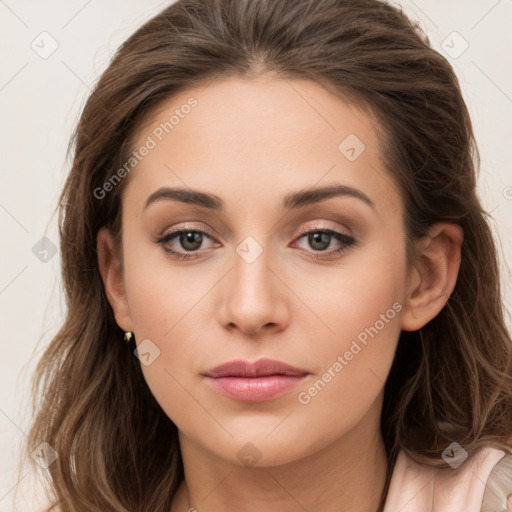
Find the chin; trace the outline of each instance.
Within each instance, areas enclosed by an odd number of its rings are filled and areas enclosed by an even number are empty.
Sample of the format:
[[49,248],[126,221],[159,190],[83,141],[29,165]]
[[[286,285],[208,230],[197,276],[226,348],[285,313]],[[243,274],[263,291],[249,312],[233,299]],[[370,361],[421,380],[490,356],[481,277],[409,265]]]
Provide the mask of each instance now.
[[[295,423],[292,427],[286,428],[282,425],[275,429],[281,419],[271,425],[267,421],[265,428],[257,429],[248,425],[236,433],[228,428],[234,437],[224,435],[213,437],[203,433],[196,438],[205,448],[216,456],[241,467],[267,468],[285,465],[294,462],[323,449],[333,441],[328,435],[323,435],[322,431],[314,429],[310,426]],[[317,433],[313,439],[303,435],[308,431]]]

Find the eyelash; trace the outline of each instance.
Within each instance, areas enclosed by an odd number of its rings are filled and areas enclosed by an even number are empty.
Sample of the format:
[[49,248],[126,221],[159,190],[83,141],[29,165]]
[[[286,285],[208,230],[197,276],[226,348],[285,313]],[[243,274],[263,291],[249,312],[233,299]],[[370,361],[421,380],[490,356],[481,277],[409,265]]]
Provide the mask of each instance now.
[[[328,259],[335,255],[340,255],[345,252],[348,248],[357,245],[357,241],[352,237],[346,234],[330,228],[318,228],[314,229],[304,229],[299,232],[297,239],[299,239],[308,234],[313,233],[321,233],[330,235],[344,244],[343,246],[338,249],[327,251],[317,251],[316,255],[314,250],[310,255],[315,259]],[[186,254],[170,249],[165,245],[182,233],[200,233],[210,238],[212,238],[204,231],[197,229],[185,229],[176,230],[166,234],[161,238],[156,240],[156,243],[160,244],[164,250],[174,258],[182,260],[186,260],[193,259],[198,257],[198,251],[191,252]],[[324,254],[322,256],[317,253]]]

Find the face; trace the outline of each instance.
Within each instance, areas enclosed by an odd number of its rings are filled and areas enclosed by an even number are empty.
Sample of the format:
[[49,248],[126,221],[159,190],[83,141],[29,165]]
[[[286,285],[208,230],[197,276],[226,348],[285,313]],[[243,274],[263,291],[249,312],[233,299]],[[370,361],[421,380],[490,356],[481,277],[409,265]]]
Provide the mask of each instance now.
[[[381,162],[375,121],[369,113],[339,99],[314,82],[260,77],[256,80],[228,79],[182,92],[168,101],[141,126],[135,146],[141,156],[122,195],[124,309],[118,306],[115,317],[122,328],[134,331],[147,383],[159,404],[179,429],[180,437],[215,455],[238,463],[251,449],[261,465],[285,463],[321,449],[349,434],[371,414],[378,417],[385,381],[392,362],[400,331],[407,280],[402,198]],[[265,358],[292,366],[296,370],[277,364],[250,366]],[[238,362],[223,371],[214,371],[220,364]]]

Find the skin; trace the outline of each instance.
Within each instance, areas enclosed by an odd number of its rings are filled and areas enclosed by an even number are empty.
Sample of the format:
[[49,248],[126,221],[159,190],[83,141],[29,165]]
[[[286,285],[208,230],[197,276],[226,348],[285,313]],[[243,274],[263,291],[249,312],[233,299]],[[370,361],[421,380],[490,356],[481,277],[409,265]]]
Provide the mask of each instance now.
[[[98,233],[98,258],[105,289],[119,327],[133,332],[137,343],[148,338],[160,349],[160,356],[142,370],[150,389],[167,415],[178,427],[186,477],[174,499],[171,512],[185,512],[190,506],[201,512],[220,511],[377,511],[388,465],[379,426],[384,386],[401,330],[418,330],[441,311],[456,284],[463,233],[459,226],[443,223],[432,226],[430,236],[418,242],[420,257],[410,269],[406,264],[402,196],[381,161],[376,122],[371,114],[341,100],[316,83],[302,80],[284,81],[268,75],[250,80],[227,78],[205,87],[191,88],[168,100],[141,125],[136,147],[192,95],[199,103],[132,171],[122,197],[122,255],[116,251],[106,227]],[[254,361],[266,356],[311,372],[300,386],[271,401],[250,404],[225,397],[211,387],[201,373],[231,359]],[[311,388],[365,328],[372,326],[397,302],[402,308],[307,405],[299,402],[298,394]],[[289,212],[281,211],[281,200],[287,193],[337,183],[359,189],[375,203],[373,209],[357,197],[339,196]],[[226,205],[222,214],[164,198],[143,209],[147,198],[161,186],[188,188],[218,195]],[[194,260],[174,260],[156,240],[160,235],[185,228],[206,232]],[[344,245],[331,236],[320,250],[298,231],[302,228],[312,231],[331,229],[350,235],[358,242],[338,255],[331,252]],[[355,134],[367,148],[352,162],[337,147],[350,134]],[[251,264],[235,250],[248,235],[254,238],[264,251]],[[237,455],[250,442],[257,448],[256,465],[249,466]],[[177,237],[165,244],[180,253],[192,252]],[[319,259],[312,257],[330,252],[332,256]]]

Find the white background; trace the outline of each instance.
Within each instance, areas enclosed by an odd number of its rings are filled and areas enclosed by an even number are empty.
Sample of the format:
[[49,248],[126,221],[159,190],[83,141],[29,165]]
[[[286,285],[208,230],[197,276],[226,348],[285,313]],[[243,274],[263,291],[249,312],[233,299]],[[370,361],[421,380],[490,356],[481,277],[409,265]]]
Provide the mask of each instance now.
[[[65,158],[69,137],[91,88],[118,46],[139,26],[169,3],[165,1],[64,0],[0,0],[0,156],[1,160],[0,225],[2,240],[0,275],[1,367],[0,428],[1,434],[0,479],[0,512],[12,510],[14,490],[21,476],[20,488],[26,488],[30,477],[25,469],[17,473],[18,453],[31,419],[29,405],[29,379],[41,351],[58,329],[63,317],[64,307],[60,290],[59,252],[47,262],[40,261],[31,249],[45,235],[58,247],[55,208],[69,165]],[[450,59],[459,77],[472,117],[482,160],[479,186],[484,206],[493,215],[495,232],[501,242],[503,267],[512,256],[512,173],[511,169],[512,99],[512,0],[435,0],[397,1],[412,18],[419,20],[434,47],[443,53],[442,40],[453,47]],[[44,60],[31,48],[31,44],[42,46],[40,33],[46,31],[58,42],[58,49]],[[502,279],[507,307],[512,312],[512,294],[509,269],[504,267]],[[469,46],[457,59],[452,56],[464,49],[465,40]]]

